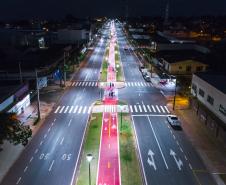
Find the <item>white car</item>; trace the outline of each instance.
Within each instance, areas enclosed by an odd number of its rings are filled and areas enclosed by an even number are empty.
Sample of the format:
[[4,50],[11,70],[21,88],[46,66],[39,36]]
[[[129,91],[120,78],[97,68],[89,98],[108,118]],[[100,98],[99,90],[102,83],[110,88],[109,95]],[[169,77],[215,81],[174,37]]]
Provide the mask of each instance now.
[[180,120],[178,118],[176,115],[169,115],[168,117],[167,115],[167,120],[172,127],[176,129],[181,130],[182,129]]

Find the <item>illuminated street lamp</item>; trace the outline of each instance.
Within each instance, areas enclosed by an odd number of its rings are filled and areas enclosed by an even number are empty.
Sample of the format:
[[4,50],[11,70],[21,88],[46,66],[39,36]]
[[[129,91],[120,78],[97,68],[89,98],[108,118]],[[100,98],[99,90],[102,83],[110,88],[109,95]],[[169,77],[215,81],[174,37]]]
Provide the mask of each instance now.
[[88,154],[87,153],[86,158],[89,164],[89,185],[91,185],[91,175],[90,164],[93,158],[93,155],[92,154]]

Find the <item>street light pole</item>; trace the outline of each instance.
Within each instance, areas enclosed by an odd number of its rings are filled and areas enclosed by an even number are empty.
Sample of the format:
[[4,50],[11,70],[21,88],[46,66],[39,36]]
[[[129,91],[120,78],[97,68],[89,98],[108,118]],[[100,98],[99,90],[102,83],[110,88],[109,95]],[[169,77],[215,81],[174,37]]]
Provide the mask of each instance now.
[[87,153],[86,158],[89,164],[89,185],[91,185],[91,169],[90,164],[93,158],[93,155],[92,154],[88,154]]
[[175,84],[174,95],[173,106],[173,110],[175,110],[175,106],[176,96],[177,90],[176,92],[177,82],[177,78],[174,79],[176,79]]
[[38,115],[38,121],[41,117],[40,110],[40,103],[39,90],[38,76],[38,73],[36,68],[35,70],[36,77],[36,81],[37,95],[37,101]]

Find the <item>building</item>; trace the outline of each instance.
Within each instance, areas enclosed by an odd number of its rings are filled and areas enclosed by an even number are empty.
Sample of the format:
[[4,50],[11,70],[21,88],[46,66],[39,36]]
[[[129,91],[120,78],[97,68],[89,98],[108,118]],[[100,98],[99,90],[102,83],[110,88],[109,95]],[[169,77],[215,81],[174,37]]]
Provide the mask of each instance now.
[[18,114],[22,113],[25,109],[26,107],[30,105],[30,97],[28,84],[24,84],[22,85],[10,85],[4,86],[0,88],[0,98],[1,96],[0,103],[0,112],[13,112],[17,114]]
[[208,66],[208,65],[204,63],[205,59],[205,55],[197,51],[193,50],[182,50],[178,52],[176,51],[161,51],[156,53],[153,62],[163,70],[170,74],[179,75],[190,75],[196,72],[203,72],[207,70]]
[[62,29],[58,30],[57,35],[58,39],[58,43],[61,44],[74,44],[83,43],[89,41],[91,36],[90,34],[90,30],[85,29],[81,29],[65,28],[67,29]]
[[226,86],[225,84],[226,80],[226,76],[222,75],[218,75],[207,73],[197,73],[193,75],[191,92],[193,96],[197,97],[198,100],[203,104],[213,113],[226,125]]

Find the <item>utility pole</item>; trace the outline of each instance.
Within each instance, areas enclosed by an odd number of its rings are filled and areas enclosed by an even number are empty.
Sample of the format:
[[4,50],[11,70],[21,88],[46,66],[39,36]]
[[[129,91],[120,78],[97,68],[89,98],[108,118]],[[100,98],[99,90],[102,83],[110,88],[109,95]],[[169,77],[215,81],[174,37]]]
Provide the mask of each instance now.
[[22,84],[23,83],[22,74],[21,66],[21,62],[19,62],[19,67],[20,79],[20,83]]
[[35,69],[36,78],[36,82],[37,94],[37,101],[38,115],[38,119],[39,121],[41,117],[40,110],[40,103],[39,90],[38,74],[37,69]]
[[64,53],[64,60],[63,64],[64,78],[64,86],[66,86],[66,76],[65,63],[65,50]]

